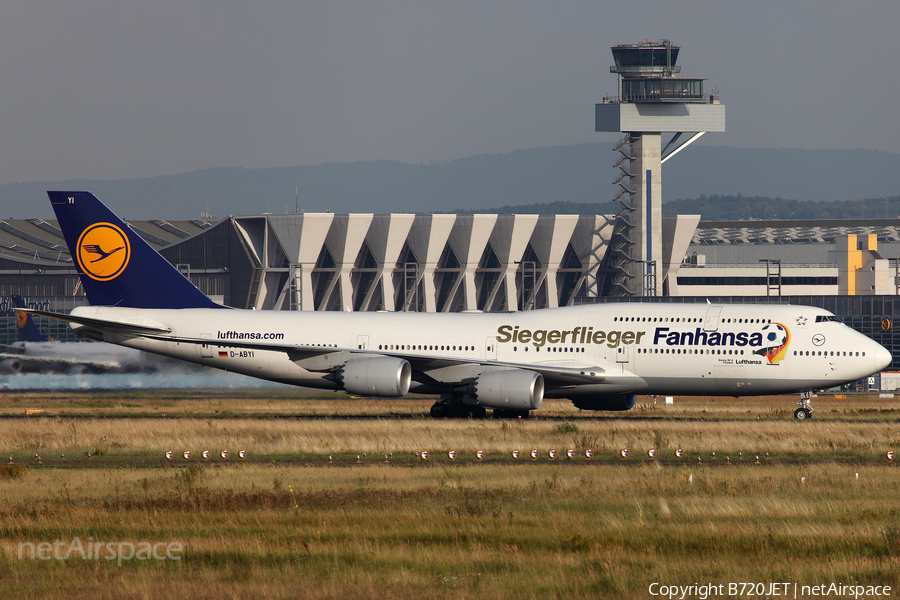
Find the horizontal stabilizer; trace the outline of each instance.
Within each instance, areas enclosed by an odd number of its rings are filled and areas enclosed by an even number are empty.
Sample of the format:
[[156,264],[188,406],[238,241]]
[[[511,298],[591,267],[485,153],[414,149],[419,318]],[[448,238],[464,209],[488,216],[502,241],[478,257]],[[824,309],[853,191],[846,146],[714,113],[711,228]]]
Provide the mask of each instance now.
[[171,332],[171,328],[156,324],[151,324],[146,321],[142,323],[135,323],[116,321],[71,315],[33,309],[17,309],[31,314],[97,329],[103,331],[125,334],[139,335],[162,334]]

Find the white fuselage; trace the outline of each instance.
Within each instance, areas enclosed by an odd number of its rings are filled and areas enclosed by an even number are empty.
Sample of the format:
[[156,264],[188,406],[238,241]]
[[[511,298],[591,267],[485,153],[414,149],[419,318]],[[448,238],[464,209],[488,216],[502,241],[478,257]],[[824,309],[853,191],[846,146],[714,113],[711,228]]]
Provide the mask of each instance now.
[[[132,337],[107,337],[107,341],[222,369],[289,384],[333,389],[337,387],[326,372],[308,370],[298,365],[282,347],[331,347],[345,351],[401,357],[447,357],[487,368],[496,363],[524,369],[536,365],[603,370],[605,377],[601,383],[547,386],[547,397],[572,397],[608,393],[745,395],[782,393],[826,388],[858,380],[884,368],[892,361],[887,349],[838,321],[826,310],[802,306],[776,305],[712,305],[656,303],[613,303],[511,313],[411,313],[254,311],[230,309],[203,309],[155,310],[106,307],[77,307],[72,315],[167,327],[175,337],[209,339],[208,345]],[[412,391],[435,391],[435,382],[454,382],[454,374],[438,368],[413,373]],[[278,350],[261,349],[268,344],[280,346]]]

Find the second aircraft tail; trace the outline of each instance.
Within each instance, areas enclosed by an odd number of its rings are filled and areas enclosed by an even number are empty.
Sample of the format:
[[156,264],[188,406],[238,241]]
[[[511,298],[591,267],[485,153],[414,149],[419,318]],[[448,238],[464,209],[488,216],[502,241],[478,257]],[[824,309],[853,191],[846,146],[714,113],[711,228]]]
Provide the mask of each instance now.
[[[17,341],[24,342],[47,342],[48,340],[40,332],[30,314],[22,311],[16,311],[17,333]],[[27,308],[25,301],[20,295],[11,295],[14,306],[17,308]]]

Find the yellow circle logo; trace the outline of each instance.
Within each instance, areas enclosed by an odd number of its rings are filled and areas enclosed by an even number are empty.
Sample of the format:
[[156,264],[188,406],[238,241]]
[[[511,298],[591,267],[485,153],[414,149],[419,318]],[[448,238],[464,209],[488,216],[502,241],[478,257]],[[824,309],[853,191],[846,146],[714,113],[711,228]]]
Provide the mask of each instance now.
[[129,262],[130,256],[130,246],[127,236],[119,227],[109,223],[95,223],[84,230],[78,241],[77,248],[77,260],[83,272],[93,279],[100,281],[109,281],[121,274]]
[[19,328],[24,328],[27,323],[27,313],[21,311],[17,311],[17,324]]

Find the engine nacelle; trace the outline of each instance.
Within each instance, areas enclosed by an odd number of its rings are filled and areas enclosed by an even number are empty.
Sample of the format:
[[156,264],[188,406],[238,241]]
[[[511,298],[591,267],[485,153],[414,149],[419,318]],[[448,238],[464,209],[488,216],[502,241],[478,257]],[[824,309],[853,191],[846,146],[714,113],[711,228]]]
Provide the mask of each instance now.
[[403,396],[408,393],[411,382],[411,367],[407,360],[390,357],[361,357],[352,359],[345,363],[337,373],[337,380],[342,384],[345,391],[354,394],[373,396],[394,397]]
[[0,374],[17,374],[21,372],[23,366],[21,362],[17,359],[13,359],[0,360]]
[[479,405],[494,409],[521,410],[535,410],[541,406],[544,392],[544,383],[542,375],[535,372],[518,369],[489,371],[482,373],[469,385],[469,395],[477,400]]
[[572,400],[574,406],[582,410],[607,411],[623,411],[630,410],[634,405],[636,401],[636,394],[611,394],[586,397],[580,397]]

